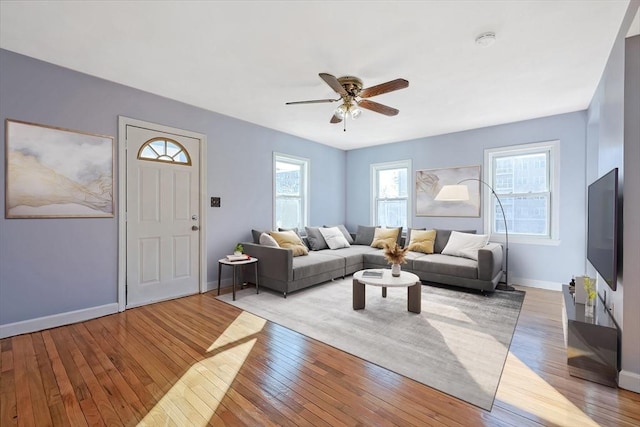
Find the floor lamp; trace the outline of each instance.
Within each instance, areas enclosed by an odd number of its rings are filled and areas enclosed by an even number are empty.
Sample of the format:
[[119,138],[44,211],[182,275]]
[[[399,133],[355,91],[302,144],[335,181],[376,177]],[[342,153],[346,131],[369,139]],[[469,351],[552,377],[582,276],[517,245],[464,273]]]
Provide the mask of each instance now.
[[443,187],[436,196],[434,200],[439,201],[453,202],[456,201],[469,201],[469,193],[467,185],[460,185],[466,181],[477,181],[487,186],[495,197],[499,205],[503,218],[505,230],[505,290],[514,290],[514,288],[510,287],[508,281],[508,253],[509,247],[507,222],[505,213],[500,199],[492,187],[482,179],[469,178],[460,181],[455,185],[444,185]]

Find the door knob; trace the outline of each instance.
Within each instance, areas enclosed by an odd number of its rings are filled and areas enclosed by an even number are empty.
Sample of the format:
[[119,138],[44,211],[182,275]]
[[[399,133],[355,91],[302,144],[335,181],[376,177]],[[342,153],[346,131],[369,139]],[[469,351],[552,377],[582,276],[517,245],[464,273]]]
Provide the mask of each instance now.
[[197,225],[193,225],[192,228],[193,231],[195,231],[199,230],[199,227]]

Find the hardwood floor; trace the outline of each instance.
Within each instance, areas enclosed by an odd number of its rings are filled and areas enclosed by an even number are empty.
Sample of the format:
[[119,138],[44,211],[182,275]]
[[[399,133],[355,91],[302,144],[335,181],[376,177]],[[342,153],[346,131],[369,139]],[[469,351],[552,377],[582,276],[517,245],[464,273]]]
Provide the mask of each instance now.
[[492,411],[486,411],[323,344],[216,300],[213,292],[151,305],[77,324],[0,340],[0,426],[167,425],[312,425],[325,426],[348,425],[402,426],[459,425],[495,425],[640,426],[640,395],[569,377],[567,372],[561,316],[562,302],[561,293],[524,287],[527,293]]

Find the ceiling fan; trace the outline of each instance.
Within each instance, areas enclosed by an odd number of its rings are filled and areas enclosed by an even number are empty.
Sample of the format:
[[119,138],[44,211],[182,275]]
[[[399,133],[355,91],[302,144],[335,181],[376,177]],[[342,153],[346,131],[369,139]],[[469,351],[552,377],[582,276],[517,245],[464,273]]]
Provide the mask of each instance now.
[[319,76],[341,97],[334,99],[322,99],[303,101],[286,102],[286,105],[305,104],[326,103],[342,101],[342,104],[336,108],[330,120],[330,123],[339,123],[345,120],[345,126],[344,130],[346,131],[346,118],[356,119],[361,115],[362,111],[359,107],[373,111],[388,116],[394,116],[398,114],[400,110],[366,99],[379,95],[408,87],[409,83],[407,80],[401,78],[367,88],[363,88],[363,83],[359,78],[352,76],[336,77],[327,73],[319,73]]

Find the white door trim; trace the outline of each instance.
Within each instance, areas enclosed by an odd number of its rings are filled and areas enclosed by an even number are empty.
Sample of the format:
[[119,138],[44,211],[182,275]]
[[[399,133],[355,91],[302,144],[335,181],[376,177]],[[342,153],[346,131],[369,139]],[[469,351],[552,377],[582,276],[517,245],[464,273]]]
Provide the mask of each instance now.
[[166,126],[118,115],[118,205],[119,209],[118,218],[118,311],[123,312],[126,308],[126,273],[127,269],[126,256],[126,208],[127,192],[126,137],[126,126],[128,125],[191,137],[200,140],[200,175],[199,179],[200,191],[200,209],[199,213],[200,223],[200,240],[199,245],[200,257],[199,290],[200,294],[206,290],[207,276],[206,235],[207,180],[206,176],[207,172],[206,135],[199,133]]

